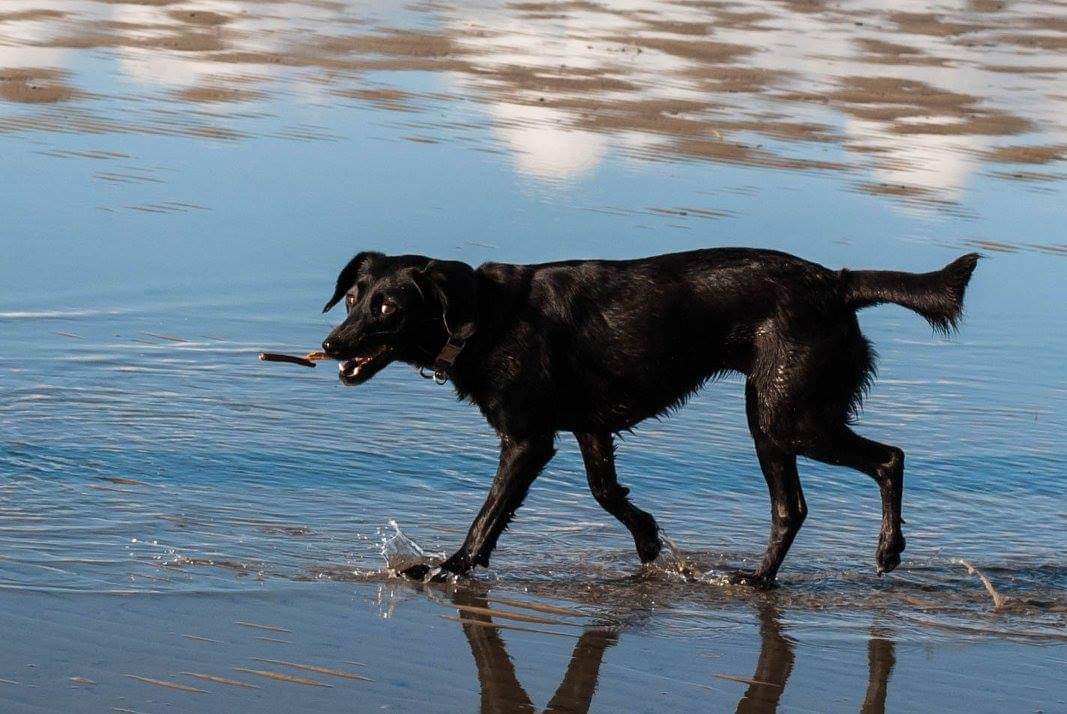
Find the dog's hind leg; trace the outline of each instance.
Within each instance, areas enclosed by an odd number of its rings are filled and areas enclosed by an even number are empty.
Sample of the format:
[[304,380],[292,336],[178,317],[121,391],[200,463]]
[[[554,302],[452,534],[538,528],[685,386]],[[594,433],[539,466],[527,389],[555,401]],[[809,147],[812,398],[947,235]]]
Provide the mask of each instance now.
[[796,455],[778,446],[760,427],[758,399],[754,386],[750,383],[746,387],[746,409],[750,431],[753,438],[759,463],[767,484],[771,505],[772,524],[767,546],[759,566],[753,573],[737,573],[732,576],[731,581],[761,587],[769,587],[775,580],[778,570],[807,515],[807,508],[797,470]]
[[879,484],[882,502],[882,524],[876,558],[879,573],[889,572],[898,565],[906,543],[901,532],[904,453],[898,448],[863,438],[849,428],[848,419],[855,409],[873,370],[873,355],[853,316],[844,325],[800,337],[773,335],[765,347],[768,353],[755,377],[750,379],[747,391],[750,424],[756,418],[756,427],[779,449],[830,464],[847,466],[868,475]]
[[864,438],[843,424],[838,427],[811,439],[799,452],[804,455],[824,463],[847,466],[866,474],[875,480],[880,490],[882,505],[882,523],[876,554],[877,572],[881,574],[892,571],[900,563],[900,554],[905,548],[905,540],[901,527],[903,523],[902,511],[904,453],[901,449]]
[[615,466],[613,436],[609,433],[576,433],[586,470],[590,489],[597,502],[609,513],[626,526],[633,536],[639,557],[643,563],[651,562],[659,555],[662,545],[657,524],[651,515],[634,506],[628,499],[629,489],[618,484]]

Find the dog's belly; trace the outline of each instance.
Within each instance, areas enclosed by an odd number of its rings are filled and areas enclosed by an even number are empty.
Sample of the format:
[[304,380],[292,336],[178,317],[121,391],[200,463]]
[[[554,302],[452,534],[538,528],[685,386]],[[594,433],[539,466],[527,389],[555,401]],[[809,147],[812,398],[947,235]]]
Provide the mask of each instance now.
[[728,371],[744,371],[743,365],[717,362],[690,369],[658,370],[640,375],[628,375],[614,379],[609,375],[603,375],[586,388],[561,391],[557,403],[555,429],[563,431],[618,432],[630,429],[649,418],[663,416],[680,407],[709,380]]

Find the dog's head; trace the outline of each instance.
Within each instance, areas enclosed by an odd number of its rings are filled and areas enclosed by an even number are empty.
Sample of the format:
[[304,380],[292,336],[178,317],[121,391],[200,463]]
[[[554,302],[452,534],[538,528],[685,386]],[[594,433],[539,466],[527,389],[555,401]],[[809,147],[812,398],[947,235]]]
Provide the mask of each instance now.
[[475,332],[477,319],[475,271],[463,262],[434,260],[423,256],[388,256],[374,252],[363,252],[355,256],[339,273],[334,293],[323,309],[324,314],[343,300],[347,311],[346,319],[332,331],[321,345],[329,357],[339,360],[339,376],[342,383],[355,386],[368,380],[391,362],[397,360],[422,367],[431,366],[448,339],[463,342]]

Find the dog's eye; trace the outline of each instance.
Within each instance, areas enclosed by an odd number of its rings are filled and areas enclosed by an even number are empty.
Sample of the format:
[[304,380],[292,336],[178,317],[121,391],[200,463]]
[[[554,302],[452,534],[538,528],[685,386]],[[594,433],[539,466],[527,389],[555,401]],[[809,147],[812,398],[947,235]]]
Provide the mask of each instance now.
[[396,311],[397,307],[395,303],[388,301],[384,301],[381,305],[380,311],[383,316],[387,316],[392,314]]
[[350,294],[346,296],[345,301],[346,307],[350,310],[355,305],[356,299],[354,295]]

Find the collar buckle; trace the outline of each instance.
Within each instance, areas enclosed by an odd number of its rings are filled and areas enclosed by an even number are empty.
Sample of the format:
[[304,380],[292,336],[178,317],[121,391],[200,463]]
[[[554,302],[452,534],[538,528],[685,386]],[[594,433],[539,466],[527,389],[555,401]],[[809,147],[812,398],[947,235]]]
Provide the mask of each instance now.
[[449,373],[460,353],[465,345],[465,341],[450,336],[435,360],[433,367],[432,378],[436,384],[443,385],[449,378]]

